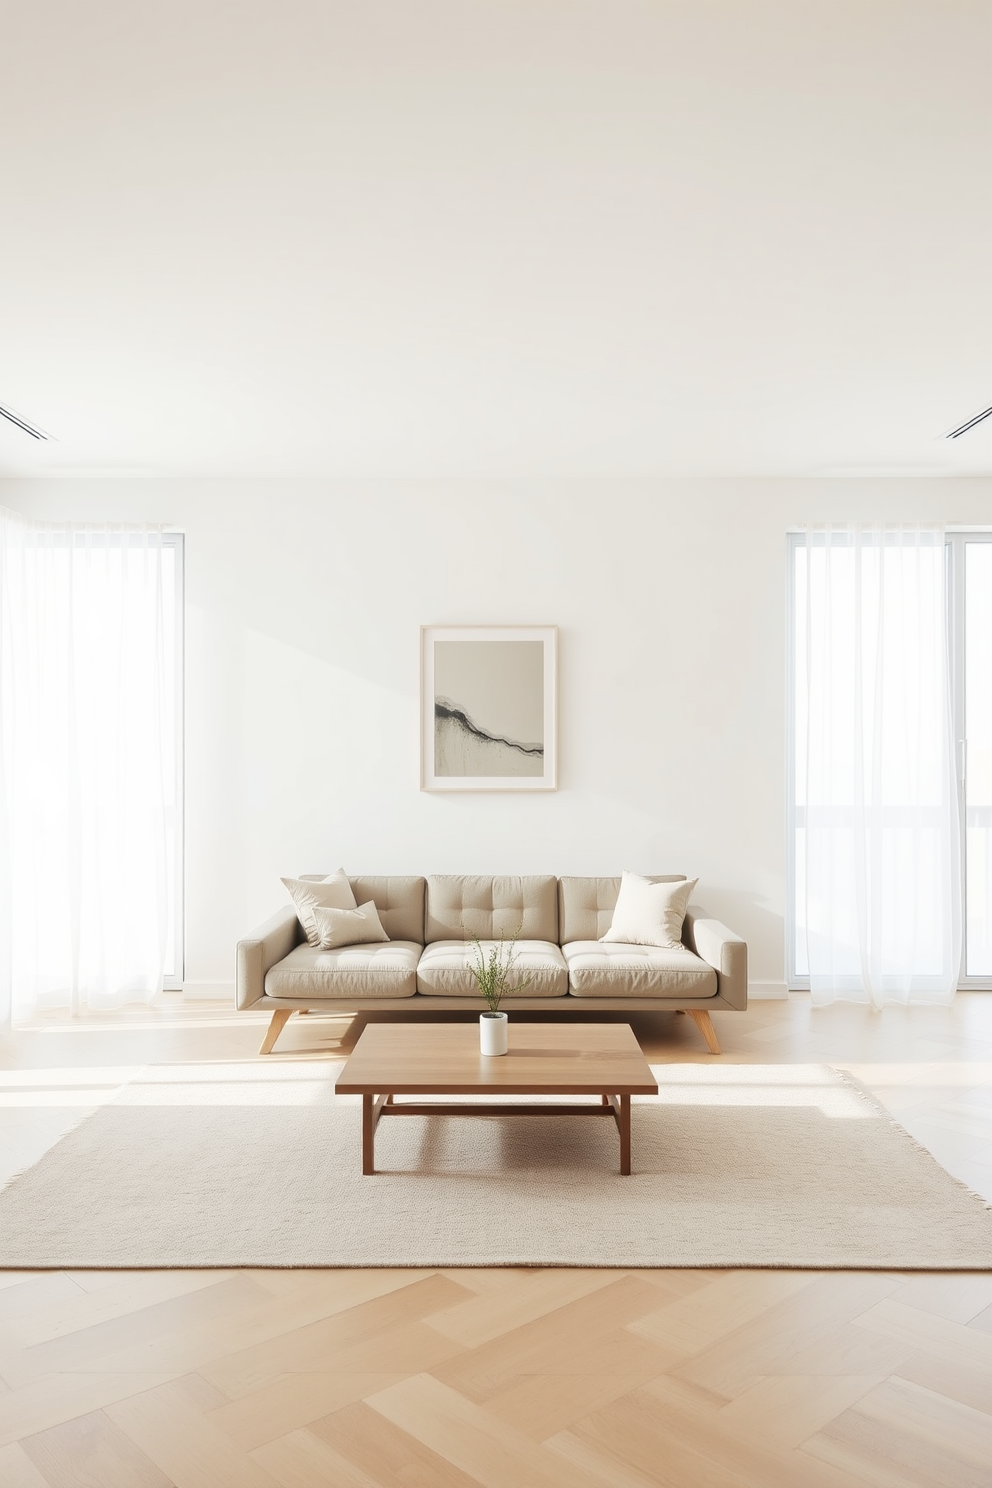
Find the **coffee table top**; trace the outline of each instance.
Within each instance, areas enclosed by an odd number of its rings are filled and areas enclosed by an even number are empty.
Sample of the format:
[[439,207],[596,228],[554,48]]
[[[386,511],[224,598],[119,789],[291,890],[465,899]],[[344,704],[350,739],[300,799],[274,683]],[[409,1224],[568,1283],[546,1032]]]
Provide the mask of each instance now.
[[501,1057],[480,1055],[478,1022],[442,1023],[374,1023],[366,1026],[334,1087],[337,1094],[471,1094],[494,1091],[509,1094],[657,1094],[658,1085],[629,1025],[613,1023],[523,1023],[509,1019],[509,1052]]

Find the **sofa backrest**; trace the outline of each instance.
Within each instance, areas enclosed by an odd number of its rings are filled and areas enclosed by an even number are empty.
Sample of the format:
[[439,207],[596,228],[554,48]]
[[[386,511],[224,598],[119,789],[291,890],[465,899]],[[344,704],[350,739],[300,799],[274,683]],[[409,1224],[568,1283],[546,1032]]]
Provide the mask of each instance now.
[[351,886],[358,905],[374,900],[383,929],[391,940],[401,940],[424,944],[424,920],[426,880],[421,876],[350,876]]
[[501,936],[558,942],[558,916],[557,879],[553,876],[432,875],[427,880],[425,938],[427,943],[440,940],[497,939]]
[[[574,941],[597,941],[610,927],[621,883],[621,877],[573,877],[562,877],[558,882],[559,918],[562,945]],[[650,876],[653,882],[684,882],[684,874]]]

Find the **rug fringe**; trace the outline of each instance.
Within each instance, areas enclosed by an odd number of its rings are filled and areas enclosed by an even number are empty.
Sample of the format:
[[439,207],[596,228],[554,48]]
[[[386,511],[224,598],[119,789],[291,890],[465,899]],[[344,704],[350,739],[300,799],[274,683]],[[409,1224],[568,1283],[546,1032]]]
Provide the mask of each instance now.
[[899,1132],[914,1149],[925,1154],[937,1162],[951,1180],[972,1198],[979,1200],[987,1211],[992,1211],[992,1203],[986,1195],[980,1193],[948,1170],[935,1155],[907,1130],[863,1083],[847,1069],[839,1066],[825,1065],[824,1068],[829,1069],[850,1087],[864,1102],[881,1115],[887,1124]]

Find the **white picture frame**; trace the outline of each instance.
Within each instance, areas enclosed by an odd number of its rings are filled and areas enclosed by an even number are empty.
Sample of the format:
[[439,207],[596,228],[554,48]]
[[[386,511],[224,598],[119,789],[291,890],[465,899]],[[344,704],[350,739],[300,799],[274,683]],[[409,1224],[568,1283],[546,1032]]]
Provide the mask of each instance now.
[[434,792],[499,791],[552,791],[557,789],[557,626],[421,626],[421,789]]

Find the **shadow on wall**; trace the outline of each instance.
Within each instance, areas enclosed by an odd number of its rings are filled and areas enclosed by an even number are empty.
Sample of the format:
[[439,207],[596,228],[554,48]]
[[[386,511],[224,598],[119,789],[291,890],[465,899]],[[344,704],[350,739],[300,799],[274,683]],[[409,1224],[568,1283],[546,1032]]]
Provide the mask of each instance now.
[[731,888],[712,886],[701,880],[694,898],[705,910],[747,940],[749,976],[752,981],[767,981],[784,984],[785,973],[783,968],[785,925],[783,914],[768,908],[766,900],[752,893]]

